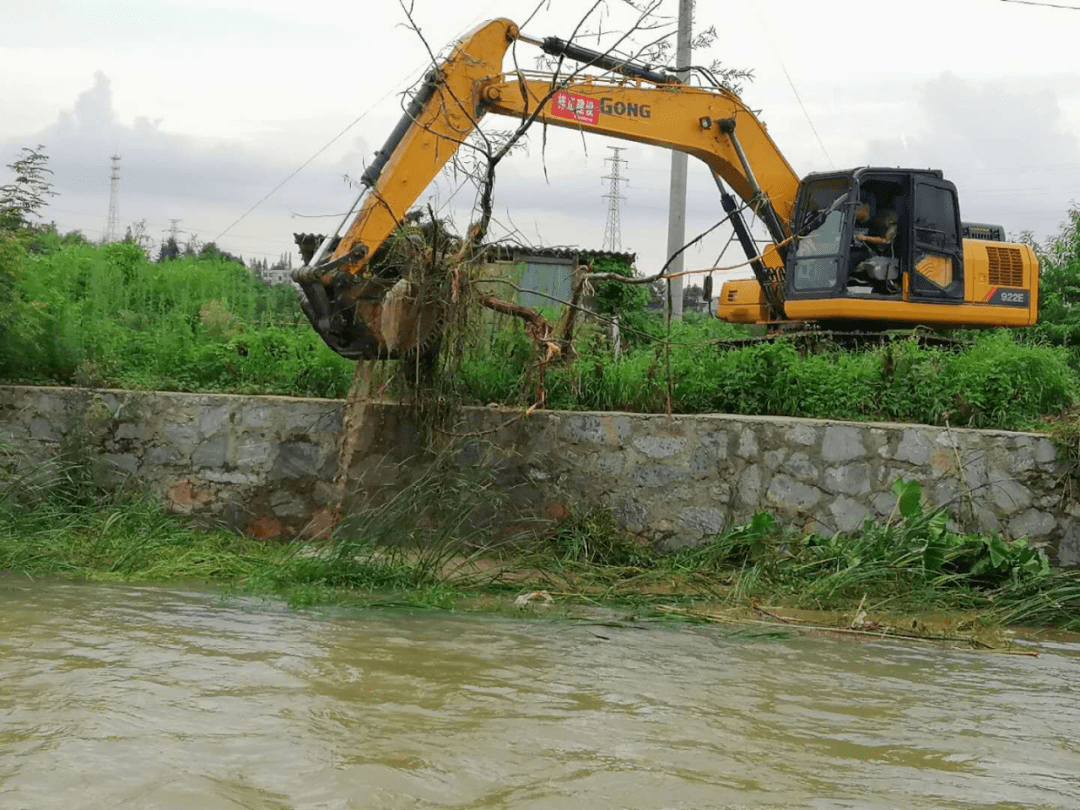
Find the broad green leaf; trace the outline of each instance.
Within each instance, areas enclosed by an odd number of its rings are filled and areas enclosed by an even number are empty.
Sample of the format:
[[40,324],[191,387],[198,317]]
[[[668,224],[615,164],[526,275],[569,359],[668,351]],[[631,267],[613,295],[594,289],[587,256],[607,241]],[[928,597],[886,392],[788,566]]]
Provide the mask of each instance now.
[[928,522],[928,533],[931,538],[935,540],[940,540],[945,534],[948,520],[948,516],[944,511],[933,514]]
[[916,481],[905,481],[899,478],[893,485],[893,492],[897,495],[899,504],[899,511],[904,518],[913,518],[921,514],[921,485]]
[[994,536],[987,546],[991,563],[994,569],[1000,569],[1008,557],[1008,548],[1000,537]]

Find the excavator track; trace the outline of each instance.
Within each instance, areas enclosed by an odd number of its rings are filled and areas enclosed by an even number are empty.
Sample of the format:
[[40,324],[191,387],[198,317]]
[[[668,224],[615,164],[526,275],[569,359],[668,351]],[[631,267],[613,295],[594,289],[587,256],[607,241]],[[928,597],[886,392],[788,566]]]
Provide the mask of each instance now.
[[914,341],[922,348],[936,348],[959,350],[966,344],[962,339],[921,331],[865,331],[801,329],[797,331],[779,332],[767,335],[718,341],[710,344],[722,350],[736,350],[764,344],[789,343],[802,350],[811,351],[835,348],[850,351],[866,350],[903,341]]

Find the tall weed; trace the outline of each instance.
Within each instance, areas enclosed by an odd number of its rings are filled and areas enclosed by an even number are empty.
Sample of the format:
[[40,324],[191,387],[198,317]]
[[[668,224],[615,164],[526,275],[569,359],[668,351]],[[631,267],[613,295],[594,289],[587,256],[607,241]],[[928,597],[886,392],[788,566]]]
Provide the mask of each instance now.
[[240,265],[211,256],[151,264],[136,246],[123,243],[102,246],[54,240],[23,259],[24,268],[17,282],[19,296],[29,304],[20,317],[18,332],[0,343],[0,375],[9,380],[36,383],[86,384],[201,391],[212,390],[327,396],[346,394],[352,364],[330,351],[307,325],[294,290],[262,284]]
[[[678,570],[738,571],[751,577],[755,594],[819,608],[840,608],[868,594],[875,602],[898,599],[930,605],[943,605],[970,607],[996,605],[1009,593],[1009,605],[1020,604],[1022,594],[1036,600],[1053,580],[1047,557],[1023,538],[1009,541],[999,535],[949,531],[947,513],[923,509],[921,486],[915,481],[897,481],[893,488],[898,500],[893,515],[885,522],[868,520],[856,531],[829,534],[801,534],[779,524],[769,514],[757,514],[748,524],[737,526],[700,547],[683,550],[672,559]],[[1053,620],[1058,623],[1068,618],[1058,612]]]
[[251,575],[260,566],[276,555],[276,551],[232,532],[199,530],[187,518],[166,514],[158,503],[148,497],[103,486],[91,461],[74,453],[44,460],[29,457],[19,450],[4,446],[0,448],[0,570],[12,570],[32,575],[63,573],[100,579],[143,580],[232,579]]

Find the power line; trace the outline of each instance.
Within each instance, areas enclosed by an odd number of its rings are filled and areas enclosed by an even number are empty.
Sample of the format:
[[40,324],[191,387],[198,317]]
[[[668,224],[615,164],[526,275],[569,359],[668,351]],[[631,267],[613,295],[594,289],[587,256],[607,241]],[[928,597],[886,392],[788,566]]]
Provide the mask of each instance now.
[[370,112],[370,108],[357,117],[346,127],[307,160],[287,176],[265,195],[248,209],[217,236],[214,241],[216,243],[234,227],[242,221],[253,211],[317,158],[361,120]]
[[1060,4],[1055,3],[1041,2],[1037,0],[1002,0],[1002,2],[1010,2],[1024,5],[1069,10],[1080,11],[1080,7]]
[[759,25],[765,32],[767,41],[769,41],[772,51],[779,64],[808,123],[822,151],[832,167],[836,167],[825,146],[793,81],[779,52],[774,43],[773,39],[770,35],[766,24],[762,16],[755,7],[755,12]]
[[836,168],[812,120],[782,59],[778,55],[777,58],[800,107],[822,151],[832,167]]
[[351,129],[387,98],[396,92],[401,83],[401,81],[366,110],[358,116],[307,160],[291,173],[233,222],[214,239],[215,243],[288,182],[317,158]]
[[343,212],[327,214],[304,214],[290,211],[289,218],[339,218],[345,216],[348,212]]

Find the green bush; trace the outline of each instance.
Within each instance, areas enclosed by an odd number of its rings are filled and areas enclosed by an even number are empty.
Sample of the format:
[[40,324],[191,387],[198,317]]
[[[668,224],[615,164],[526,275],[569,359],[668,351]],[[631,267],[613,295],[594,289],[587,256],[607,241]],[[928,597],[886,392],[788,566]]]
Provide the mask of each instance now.
[[546,539],[550,550],[560,562],[604,566],[635,567],[650,567],[656,560],[656,554],[648,543],[643,542],[641,538],[619,527],[610,509],[598,507],[584,508],[579,507],[571,510],[566,519],[554,525]]
[[1068,212],[1067,221],[1062,224],[1058,234],[1052,237],[1042,246],[1035,246],[1039,261],[1039,313],[1037,325],[1026,332],[1030,340],[1080,348],[1080,263],[1080,210],[1074,205]]
[[[668,562],[676,571],[740,572],[735,592],[749,588],[757,595],[826,609],[844,607],[869,596],[873,604],[904,600],[923,605],[948,605],[955,608],[991,606],[1006,616],[1023,610],[1047,622],[1076,627],[1078,618],[1073,608],[1080,596],[1077,577],[1052,571],[1047,557],[1023,538],[1008,540],[995,533],[962,533],[949,530],[946,512],[923,509],[921,487],[917,482],[897,480],[892,488],[898,500],[893,513],[886,522],[870,520],[854,531],[831,534],[804,534],[789,526],[782,526],[768,513],[757,513],[749,523],[735,526],[705,544],[680,550]],[[1062,601],[1058,608],[1038,603],[1039,596],[1054,592]]]
[[483,337],[468,348],[461,360],[454,379],[447,381],[466,402],[485,404],[494,403],[516,404],[527,399],[526,378],[529,366],[535,363],[534,351],[530,341],[517,321],[506,319],[504,328]]
[[1020,343],[1010,332],[979,335],[959,352],[922,347],[910,340],[865,352],[847,352],[835,348],[811,352],[782,341],[732,349],[701,342],[672,345],[668,359],[660,346],[639,346],[616,362],[598,353],[583,354],[569,365],[550,368],[547,378],[548,404],[554,408],[597,410],[655,411],[664,409],[667,396],[667,365],[670,361],[672,410],[679,413],[734,413],[865,420],[890,420],[977,427],[1020,428],[1032,426],[1044,416],[1059,413],[1073,403],[1076,386],[1064,349]]
[[26,251],[21,239],[14,232],[0,229],[0,341],[10,341],[23,324],[23,309],[19,290],[19,286],[23,273]]
[[[647,284],[631,285],[610,281],[596,283],[592,298],[592,310],[603,315],[623,315],[644,310],[649,300],[649,288]],[[598,273],[614,273],[633,278],[634,272],[632,267],[612,259],[597,259],[592,266],[592,271]]]
[[[15,255],[23,264],[14,285],[19,300],[25,302],[18,318],[18,329],[0,342],[0,375],[11,381],[51,384],[83,384],[198,391],[212,390],[340,397],[347,392],[352,365],[324,345],[304,319],[296,293],[289,287],[273,287],[254,278],[243,266],[213,253],[156,264],[149,262],[139,248],[129,242],[97,246],[44,231],[34,238],[35,252]],[[6,267],[12,263],[0,244],[0,262]]]

